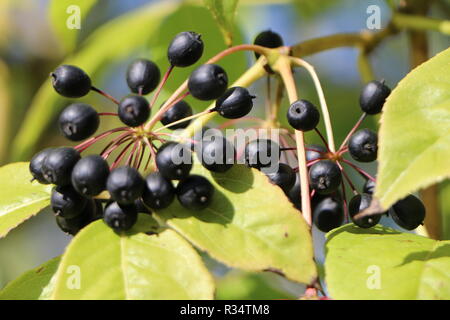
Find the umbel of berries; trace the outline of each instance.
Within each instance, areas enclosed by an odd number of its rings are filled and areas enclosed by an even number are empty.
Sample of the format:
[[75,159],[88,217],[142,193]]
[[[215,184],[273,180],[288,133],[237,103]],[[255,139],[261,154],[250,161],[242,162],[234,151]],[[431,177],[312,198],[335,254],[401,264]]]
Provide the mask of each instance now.
[[203,52],[204,46],[203,42],[200,35],[191,31],[186,32],[182,32],[176,35],[170,44],[167,53],[168,59],[172,66],[181,67],[186,67],[191,65],[197,62],[201,57]]
[[290,105],[287,114],[287,118],[289,123],[294,129],[302,131],[308,131],[312,130],[316,127],[319,122],[320,118],[320,114],[317,108],[310,102],[306,100],[299,100]]
[[363,112],[372,115],[380,113],[387,98],[391,92],[390,88],[385,85],[383,81],[375,81],[370,82],[366,84],[362,90],[360,97],[360,106]]
[[213,110],[218,112],[222,116],[229,119],[235,119],[240,118],[248,114],[252,110],[253,104],[253,99],[257,97],[251,95],[247,89],[242,87],[234,87],[227,90],[220,98],[216,100],[216,104]]
[[95,133],[99,126],[100,122],[99,116],[96,110],[89,105],[82,103],[74,103],[64,109],[59,118],[59,127],[62,134],[68,139],[74,141],[78,141],[83,140]]
[[228,84],[228,77],[224,69],[218,65],[214,64],[204,64],[195,69],[190,76],[188,80],[188,85],[189,91],[192,96],[200,100],[213,100],[218,98],[226,91]]
[[52,84],[55,90],[61,95],[65,97],[72,98],[79,98],[85,96],[91,89],[91,80],[89,76],[81,69],[75,66],[69,65],[60,65],[55,71],[51,73],[52,80]]
[[147,94],[153,91],[157,86],[160,80],[161,75],[158,66],[153,62],[149,60],[143,59],[138,59],[133,62],[128,68],[126,77],[127,83],[130,89],[133,93],[140,94]]

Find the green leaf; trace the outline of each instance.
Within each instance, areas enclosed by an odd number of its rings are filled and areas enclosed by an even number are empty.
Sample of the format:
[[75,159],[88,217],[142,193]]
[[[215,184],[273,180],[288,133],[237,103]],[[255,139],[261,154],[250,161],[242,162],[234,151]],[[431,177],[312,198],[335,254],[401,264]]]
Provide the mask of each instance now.
[[52,0],[49,5],[49,20],[62,46],[67,52],[71,52],[76,47],[79,30],[83,27],[82,23],[86,18],[92,8],[97,2],[97,0],[79,0],[75,2],[72,0]]
[[56,257],[46,262],[40,266],[26,272],[19,277],[8,284],[0,292],[0,300],[38,300],[40,297],[44,289],[49,283],[52,277],[55,273],[58,267],[60,261],[60,257]]
[[50,200],[50,195],[52,187],[49,185],[42,185],[37,182],[29,182],[32,178],[28,168],[29,163],[25,162],[20,162],[7,165],[0,168],[0,180],[2,184],[2,191],[0,194],[0,238],[6,236],[8,232],[23,222],[36,214],[44,208],[49,205]]
[[132,231],[125,234],[117,234],[102,221],[96,221],[78,233],[67,248],[56,274],[52,299],[194,299],[212,299],[214,292],[214,284],[211,276],[196,251],[182,238],[175,232],[171,230],[166,230],[160,233],[148,235],[139,231],[148,230],[156,231],[158,225],[149,215],[141,214],[138,223]]
[[402,80],[391,94],[384,107],[384,111],[381,117],[381,125],[379,133],[379,166],[376,192],[375,196],[379,199],[382,207],[387,208],[395,202],[410,193],[450,177],[450,50],[449,48],[415,69]]
[[[164,2],[143,7],[119,17],[104,25],[94,32],[86,41],[78,52],[60,64],[73,64],[82,68],[95,80],[102,70],[115,62],[123,59],[138,48],[143,47],[148,43],[149,39],[157,35],[161,21],[179,6],[174,2]],[[13,143],[12,154],[12,159],[23,159],[29,156],[41,136],[50,123],[61,109],[65,100],[58,95],[53,89],[49,79],[41,87],[34,98],[23,124]]]
[[280,188],[271,184],[265,175],[254,169],[249,169],[242,165],[236,165],[228,172],[220,174],[212,173],[197,164],[192,172],[206,177],[213,183],[216,189],[212,204],[205,210],[194,212],[183,208],[177,202],[168,208],[158,213],[163,219],[167,219],[167,223],[200,249],[206,251],[214,258],[230,266],[250,271],[274,271],[296,282],[309,283],[316,277],[316,270],[313,258],[313,252],[311,236],[308,228],[299,211],[294,208]]
[[325,268],[327,285],[331,297],[335,299],[450,299],[450,241],[436,241],[409,233],[402,233],[392,229],[379,226],[369,229],[362,229],[351,224],[332,231],[327,235]]
[[231,46],[233,42],[233,38],[234,22],[237,8],[239,0],[203,0],[205,5],[210,11],[213,16],[217,22],[223,34],[225,42],[228,46]]
[[441,240],[450,240],[450,181],[446,181],[439,186],[439,205],[442,214],[442,218],[441,229],[442,233]]

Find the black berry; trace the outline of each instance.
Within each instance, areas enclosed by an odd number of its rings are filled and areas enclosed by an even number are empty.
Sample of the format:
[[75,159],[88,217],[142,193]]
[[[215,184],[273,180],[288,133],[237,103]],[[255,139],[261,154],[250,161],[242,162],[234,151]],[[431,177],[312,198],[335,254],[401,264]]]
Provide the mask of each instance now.
[[188,85],[189,91],[192,96],[200,100],[213,100],[218,98],[224,93],[227,88],[228,84],[228,78],[226,73],[224,69],[217,65],[213,64],[204,64],[195,69],[190,76],[188,80]]
[[194,32],[181,32],[174,37],[169,46],[167,54],[169,61],[172,66],[182,67],[186,67],[191,65],[197,62],[201,57],[203,52],[204,46],[203,42],[200,35]]
[[342,225],[344,218],[344,212],[341,201],[332,197],[327,197],[318,203],[313,212],[314,222],[315,226],[322,232],[328,232]]
[[426,210],[421,200],[413,195],[409,195],[403,199],[396,202],[391,209],[390,214],[394,221],[401,227],[407,230],[412,230],[416,229],[419,225],[423,224],[425,217]]
[[128,126],[132,127],[136,127],[141,125],[146,122],[149,117],[150,113],[150,109],[148,101],[144,97],[137,95],[128,95],[120,101],[118,109],[118,114],[121,121]]
[[95,196],[99,194],[106,189],[106,183],[109,173],[109,167],[107,162],[101,156],[97,155],[90,155],[85,157],[78,161],[72,171],[71,179],[73,187],[81,194],[85,196],[91,197]]
[[145,185],[145,181],[137,170],[128,166],[123,166],[115,169],[111,171],[107,180],[106,185],[107,189],[110,194],[112,199],[121,204],[131,204],[142,195]]
[[370,179],[368,179],[365,183],[363,187],[363,192],[372,195],[374,193],[376,185],[376,182]]
[[59,120],[59,127],[62,134],[68,139],[74,141],[79,141],[87,138],[96,132],[100,124],[100,120],[97,111],[89,105],[81,103],[75,103],[65,108],[60,115]]
[[248,143],[245,147],[244,153],[245,161],[246,165],[254,168],[259,169],[269,167],[278,163],[280,155],[280,149],[279,145],[275,142],[271,140],[267,139],[257,139]]
[[[279,34],[274,32],[270,30],[267,30],[262,32],[257,35],[254,41],[254,44],[269,48],[277,48],[283,46],[283,40]],[[255,53],[256,58],[258,59],[260,55],[261,54]]]
[[83,210],[76,217],[69,219],[65,218],[61,216],[56,216],[56,222],[60,229],[64,232],[73,235],[77,234],[79,231],[90,223],[101,218],[102,213],[102,209],[101,204],[99,207],[99,202],[91,199],[87,200],[86,204]]
[[354,133],[350,138],[348,146],[351,157],[356,160],[360,162],[370,162],[376,160],[378,148],[377,144],[378,142],[378,138],[376,133],[368,129],[361,129]]
[[42,169],[43,163],[47,156],[53,148],[48,148],[41,151],[34,155],[29,164],[29,169],[31,174],[35,180],[42,184],[49,184],[50,182],[46,180],[46,179],[43,174]]
[[183,180],[178,184],[176,189],[177,197],[182,206],[192,210],[200,210],[204,209],[210,205],[214,192],[214,186],[205,178],[201,176],[196,175],[192,175],[187,178]]
[[222,136],[213,136],[210,141],[208,138],[203,140],[200,148],[197,148],[197,156],[202,165],[207,169],[214,172],[224,172],[228,170],[233,166],[235,158],[235,149],[233,145],[226,138]]
[[91,87],[91,80],[87,74],[81,69],[75,66],[69,65],[62,65],[57,68],[51,75],[52,79],[52,84],[55,90],[61,95],[65,97],[72,98],[78,98],[86,95],[90,91]]
[[168,179],[173,180],[178,180],[186,178],[192,168],[192,155],[190,150],[185,146],[181,144],[173,142],[167,142],[159,148],[156,157],[156,164],[159,171],[162,175]]
[[43,163],[42,168],[42,174],[45,179],[50,183],[63,186],[64,185],[69,185],[71,181],[71,176],[72,170],[75,165],[79,160],[80,156],[79,152],[72,148],[66,147],[59,147],[51,150],[48,154]]
[[145,182],[146,182],[144,191],[142,196],[142,200],[147,207],[154,209],[162,209],[168,207],[172,202],[175,196],[175,189],[171,181],[167,179],[159,172],[154,172],[146,177]]
[[144,203],[141,199],[136,199],[138,200],[135,200],[134,204],[136,207],[138,213],[152,214],[150,210]]
[[312,130],[316,127],[319,122],[320,118],[320,114],[317,108],[310,102],[306,100],[299,100],[290,105],[287,114],[287,119],[289,123],[294,129],[302,131],[308,131]]
[[157,87],[161,77],[160,71],[158,67],[154,62],[144,59],[136,59],[128,68],[126,78],[127,83],[130,89],[133,93],[140,94],[147,94],[153,91]]
[[55,214],[64,218],[69,219],[74,218],[82,213],[83,210],[88,200],[74,190],[73,186],[58,186],[52,190],[51,199],[51,207]]
[[324,147],[320,145],[311,144],[306,146],[309,150],[306,150],[306,159],[307,161],[311,161],[319,159],[325,157],[323,156],[327,153],[327,149]]
[[362,111],[372,115],[380,113],[385,102],[391,91],[390,88],[385,85],[384,82],[376,81],[372,81],[367,83],[362,90],[360,97],[360,106]]
[[[187,117],[191,116],[193,113],[191,106],[186,102],[182,100],[173,105],[173,106],[164,113],[161,119],[161,123],[165,125],[169,125],[169,124]],[[188,120],[175,125],[168,127],[172,130],[180,129],[185,128],[190,124],[190,120]]]
[[251,95],[247,89],[242,87],[232,87],[225,92],[216,102],[215,107],[213,110],[218,112],[222,117],[230,119],[235,119],[240,118],[248,114],[252,110],[253,104],[253,100],[256,96]]
[[340,169],[336,163],[332,161],[328,160],[322,160],[312,165],[309,171],[309,176],[311,187],[319,193],[324,194],[329,194],[333,192],[338,188],[342,181],[342,177]]
[[363,194],[357,195],[352,198],[349,203],[349,208],[348,208],[350,216],[354,224],[361,228],[370,228],[378,224],[381,218],[381,214],[379,215],[374,215],[363,217],[364,218],[355,219],[355,216],[360,212],[364,210],[369,207],[372,200],[372,196],[368,194],[364,193]]
[[133,227],[137,220],[138,214],[135,204],[127,205],[120,204],[116,202],[113,202],[108,204],[105,208],[104,213],[104,222],[115,231],[118,232],[127,231]]
[[[272,183],[278,185],[283,191],[288,192],[294,185],[296,181],[296,174],[292,168],[288,165],[283,163],[280,163],[278,167],[277,171],[266,174]],[[300,194],[299,192],[298,195]]]

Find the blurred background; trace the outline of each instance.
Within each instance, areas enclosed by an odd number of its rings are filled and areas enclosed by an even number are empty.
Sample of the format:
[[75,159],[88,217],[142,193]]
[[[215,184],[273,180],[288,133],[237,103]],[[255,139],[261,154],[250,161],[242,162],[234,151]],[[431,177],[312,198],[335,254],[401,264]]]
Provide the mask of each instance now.
[[[179,32],[189,30],[201,33],[205,44],[204,60],[226,48],[222,35],[211,15],[202,5],[202,1],[179,1],[119,0],[85,1],[81,9],[81,30],[69,30],[65,23],[70,14],[66,12],[67,7],[78,2],[63,0],[0,0],[0,164],[18,161],[28,161],[36,151],[48,146],[69,145],[59,133],[56,123],[60,110],[71,102],[56,95],[51,86],[48,74],[57,66],[63,63],[75,64],[89,73],[95,84],[118,99],[128,93],[125,78],[126,69],[131,60],[138,57],[145,57],[156,61],[163,72],[168,68],[166,49],[173,36]],[[258,32],[270,29],[282,35],[286,44],[291,45],[312,38],[343,32],[356,32],[366,28],[368,5],[378,5],[381,10],[382,26],[386,25],[390,18],[390,9],[384,0],[359,1],[355,0],[275,0],[271,1],[243,0],[239,4],[233,43],[251,43]],[[62,253],[70,238],[59,231],[50,212],[43,212],[14,230],[4,239],[0,239],[0,288],[23,272]],[[342,48],[321,53],[306,59],[314,65],[321,79],[330,108],[337,143],[341,142],[360,115],[358,103],[359,91],[363,84],[356,64],[357,52],[354,48]],[[293,298],[303,289],[272,274],[249,274],[229,269],[205,256],[205,260],[218,278],[218,298],[242,299],[247,298]],[[392,87],[410,71],[410,63],[407,36],[399,35],[389,39],[372,54],[371,61],[378,79],[384,79]],[[230,81],[234,81],[254,60],[252,54],[238,53],[220,63],[227,71]],[[300,96],[318,103],[310,77],[301,71],[296,73]],[[434,33],[429,33],[430,56],[449,47],[450,38]],[[265,81],[260,81],[251,88],[258,97],[253,115],[264,116]],[[99,95],[91,94],[80,100],[95,105],[97,110],[105,112],[114,110],[114,105]],[[161,101],[187,77],[192,68],[175,71],[169,81]],[[450,7],[449,1],[434,1],[431,16],[448,18]],[[315,232],[316,249],[322,254],[323,234]],[[116,126],[115,119],[102,119],[101,129]],[[207,106],[203,103],[190,101],[198,112]],[[375,129],[377,124],[375,119],[368,119],[365,125]],[[283,123],[287,104],[285,100],[279,116]],[[309,143],[319,142],[314,134],[307,137]],[[374,164],[363,167],[374,174],[376,170]],[[358,176],[351,177],[361,185],[364,181]]]

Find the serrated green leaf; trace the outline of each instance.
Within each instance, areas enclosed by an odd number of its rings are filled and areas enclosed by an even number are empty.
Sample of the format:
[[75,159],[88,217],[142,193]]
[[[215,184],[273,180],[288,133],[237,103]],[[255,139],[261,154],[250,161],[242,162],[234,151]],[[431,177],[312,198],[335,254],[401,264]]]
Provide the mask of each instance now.
[[0,238],[6,236],[8,232],[23,222],[36,214],[44,208],[49,205],[52,186],[48,185],[42,185],[36,182],[29,182],[32,178],[28,168],[29,162],[20,162],[6,165],[0,168],[0,180],[2,184],[2,191],[0,194]]
[[450,299],[450,241],[436,241],[409,233],[402,233],[392,229],[379,226],[369,229],[361,229],[352,224],[344,226],[332,231],[327,235],[325,269],[327,286],[331,297],[335,299]]
[[[65,51],[70,52],[75,48],[79,31],[82,27],[82,23],[86,18],[92,8],[97,2],[97,0],[79,0],[75,2],[72,0],[52,0],[49,4],[48,12],[49,16],[49,20],[52,25],[53,29]],[[75,26],[74,23],[79,23],[79,26]]]
[[33,269],[26,272],[19,277],[8,284],[0,291],[0,300],[38,300],[40,297],[44,289],[49,283],[57,269],[60,261],[60,257],[56,257]]
[[384,107],[384,111],[381,117],[381,125],[379,133],[379,164],[377,186],[375,195],[380,201],[382,207],[387,208],[397,200],[403,198],[408,194],[442,180],[450,176],[450,50],[449,48],[415,69],[402,80],[392,92]]
[[216,189],[212,204],[207,208],[201,211],[195,212],[185,209],[176,202],[170,207],[158,213],[161,218],[167,219],[167,223],[200,249],[206,251],[214,258],[230,266],[250,271],[272,271],[282,274],[287,278],[297,282],[310,283],[316,276],[311,236],[307,225],[298,210],[293,207],[280,188],[271,184],[265,175],[254,169],[249,169],[242,165],[236,165],[226,173],[218,174],[212,173],[197,164],[192,172],[206,177],[213,183]]
[[213,16],[217,22],[223,34],[225,42],[228,46],[232,46],[233,40],[234,22],[237,8],[239,0],[203,0],[204,4],[210,11]]
[[133,230],[125,234],[117,234],[102,221],[96,221],[78,233],[67,248],[63,256],[57,272],[51,299],[162,299],[212,299],[214,292],[214,284],[211,276],[196,251],[182,238],[175,232],[171,230],[166,230],[157,234],[148,235],[138,231],[147,230],[157,230],[157,223],[148,215],[141,214],[137,224]]

